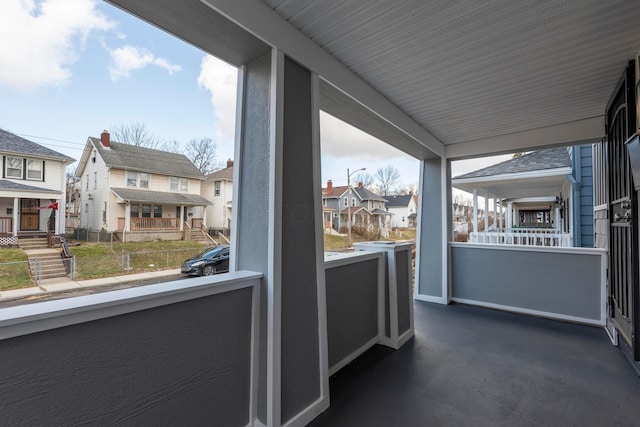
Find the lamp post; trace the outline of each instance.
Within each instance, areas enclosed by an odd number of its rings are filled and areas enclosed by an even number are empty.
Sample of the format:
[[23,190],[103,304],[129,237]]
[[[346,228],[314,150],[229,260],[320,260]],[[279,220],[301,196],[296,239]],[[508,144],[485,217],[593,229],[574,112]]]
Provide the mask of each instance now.
[[347,229],[348,227],[348,243],[350,248],[352,242],[351,235],[351,193],[350,178],[353,174],[357,172],[366,170],[366,166],[365,168],[361,168],[354,171],[350,173],[347,167],[347,174],[348,198],[347,202],[348,214]]

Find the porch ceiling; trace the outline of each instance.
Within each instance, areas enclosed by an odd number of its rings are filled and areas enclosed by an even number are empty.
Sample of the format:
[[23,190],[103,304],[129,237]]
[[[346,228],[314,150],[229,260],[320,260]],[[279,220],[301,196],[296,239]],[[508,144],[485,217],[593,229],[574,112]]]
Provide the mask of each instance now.
[[206,5],[194,0],[142,0],[137,2],[111,1],[237,66],[267,52],[269,46],[278,47],[297,61],[317,72],[323,78],[321,108],[419,158],[442,156],[457,158],[524,150],[548,146],[598,141],[604,134],[603,111],[624,66],[640,49],[640,10],[634,2],[517,2],[502,0],[491,2],[437,0],[424,2],[374,0],[370,1],[288,0],[205,0]]
[[552,196],[559,196],[562,191],[563,185],[569,182],[566,175],[571,173],[570,169],[566,172],[553,175],[525,177],[516,174],[512,177],[506,176],[498,177],[502,179],[494,179],[497,177],[489,177],[482,179],[467,180],[466,182],[452,181],[452,187],[471,193],[473,193],[474,188],[477,188],[479,196],[484,197],[486,193],[491,197],[496,197],[506,199],[539,197]]

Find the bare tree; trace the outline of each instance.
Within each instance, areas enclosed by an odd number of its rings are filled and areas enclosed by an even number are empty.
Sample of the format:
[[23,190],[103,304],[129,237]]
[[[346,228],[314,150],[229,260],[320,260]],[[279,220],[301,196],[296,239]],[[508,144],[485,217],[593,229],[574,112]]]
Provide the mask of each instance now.
[[373,176],[363,171],[359,172],[353,177],[351,182],[357,185],[362,182],[362,186],[366,188],[371,189],[374,183],[374,180]]
[[398,195],[406,195],[417,194],[418,192],[418,185],[419,184],[415,183],[413,184],[409,184],[402,186],[398,186],[395,193]]
[[380,194],[383,196],[390,195],[393,188],[399,184],[400,178],[400,173],[397,168],[390,164],[389,163],[386,167],[377,169],[374,177],[377,182],[379,188]]
[[159,150],[175,153],[183,153],[183,150],[180,142],[174,139],[175,140],[166,140],[161,143],[158,147]]
[[161,141],[151,134],[147,128],[146,124],[139,122],[130,122],[132,123],[117,125],[112,127],[111,134],[114,141],[120,142],[132,145],[156,149],[159,145]]
[[206,137],[201,138],[194,138],[189,141],[186,147],[186,155],[199,170],[205,175],[210,173],[219,168],[220,164],[216,160],[215,156],[216,150],[216,144],[212,138]]

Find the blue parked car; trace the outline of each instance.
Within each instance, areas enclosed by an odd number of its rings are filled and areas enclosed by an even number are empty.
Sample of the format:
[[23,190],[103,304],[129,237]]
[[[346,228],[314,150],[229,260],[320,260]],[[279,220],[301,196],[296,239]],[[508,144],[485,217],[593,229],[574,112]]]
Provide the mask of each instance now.
[[221,245],[209,249],[198,255],[188,259],[182,264],[181,270],[182,274],[206,276],[230,271],[229,270],[229,246],[225,245]]

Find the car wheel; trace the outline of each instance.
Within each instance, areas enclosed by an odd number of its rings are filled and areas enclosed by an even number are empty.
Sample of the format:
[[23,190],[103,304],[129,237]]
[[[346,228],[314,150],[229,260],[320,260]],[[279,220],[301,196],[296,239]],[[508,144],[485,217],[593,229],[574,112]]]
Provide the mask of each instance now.
[[205,276],[207,276],[212,275],[216,273],[216,271],[215,267],[211,265],[206,265],[208,266],[203,267],[202,271],[202,275]]

